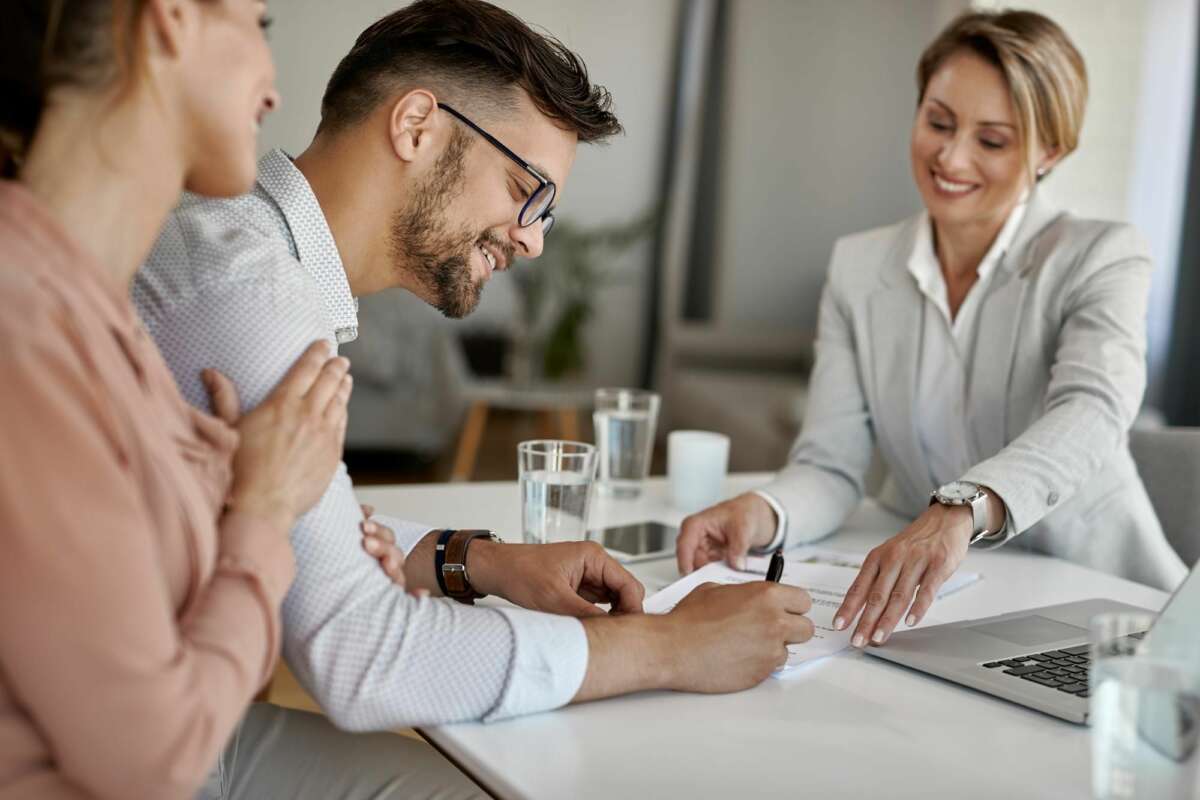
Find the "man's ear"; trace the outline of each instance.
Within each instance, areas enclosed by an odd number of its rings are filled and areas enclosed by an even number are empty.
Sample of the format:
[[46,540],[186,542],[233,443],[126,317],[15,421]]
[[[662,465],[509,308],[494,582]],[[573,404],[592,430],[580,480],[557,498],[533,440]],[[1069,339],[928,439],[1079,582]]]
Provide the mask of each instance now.
[[430,151],[432,145],[449,123],[445,116],[437,114],[437,99],[428,90],[418,89],[406,93],[394,102],[389,117],[389,135],[393,150],[398,158],[406,162],[414,162],[423,154]]
[[178,58],[186,47],[187,42],[198,28],[197,16],[199,11],[194,4],[185,0],[150,0],[145,5],[142,17],[137,26],[147,53],[164,55],[169,58]]

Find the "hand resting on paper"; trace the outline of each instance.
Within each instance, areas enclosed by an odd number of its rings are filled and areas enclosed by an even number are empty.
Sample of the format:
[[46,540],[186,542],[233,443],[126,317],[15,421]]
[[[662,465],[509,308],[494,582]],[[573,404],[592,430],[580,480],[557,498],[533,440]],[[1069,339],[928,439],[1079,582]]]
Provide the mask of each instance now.
[[884,643],[907,611],[906,624],[911,627],[919,623],[932,605],[942,584],[954,574],[965,557],[973,526],[971,512],[967,506],[953,507],[933,504],[905,529],[870,552],[835,616],[834,628],[842,631],[862,613],[851,642],[854,647]]

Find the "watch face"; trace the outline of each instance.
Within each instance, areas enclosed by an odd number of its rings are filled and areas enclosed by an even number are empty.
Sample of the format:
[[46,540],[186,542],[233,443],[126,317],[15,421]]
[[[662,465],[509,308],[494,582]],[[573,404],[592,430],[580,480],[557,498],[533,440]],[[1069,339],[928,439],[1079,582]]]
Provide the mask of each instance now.
[[974,483],[966,481],[955,481],[942,486],[937,493],[946,500],[964,502],[968,501],[979,492],[979,486]]

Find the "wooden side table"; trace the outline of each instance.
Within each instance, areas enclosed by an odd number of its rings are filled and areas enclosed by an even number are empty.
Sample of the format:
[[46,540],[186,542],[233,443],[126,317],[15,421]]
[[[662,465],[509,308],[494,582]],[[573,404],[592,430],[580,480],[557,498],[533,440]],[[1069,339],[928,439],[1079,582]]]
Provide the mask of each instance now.
[[494,409],[531,412],[539,415],[542,437],[581,441],[582,432],[579,423],[579,413],[593,406],[593,389],[576,384],[516,383],[506,380],[476,380],[469,383],[464,391],[469,407],[458,442],[450,479],[453,483],[471,480],[490,411]]

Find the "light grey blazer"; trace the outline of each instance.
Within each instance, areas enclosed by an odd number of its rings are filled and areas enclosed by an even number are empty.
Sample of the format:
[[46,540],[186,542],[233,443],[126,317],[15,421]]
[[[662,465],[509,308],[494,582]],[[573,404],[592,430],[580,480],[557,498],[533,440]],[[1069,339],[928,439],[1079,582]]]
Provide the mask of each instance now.
[[[966,388],[966,411],[974,466],[962,478],[991,487],[1006,502],[1010,539],[1019,536],[1019,545],[1164,589],[1173,589],[1187,571],[1166,540],[1138,475],[1128,447],[1128,431],[1139,409],[1145,386],[1146,315],[1151,263],[1146,246],[1130,225],[1082,219],[1053,208],[1035,190],[1014,240],[986,288]],[[803,428],[781,473],[765,488],[788,512],[788,544],[814,540],[834,531],[861,500],[874,445],[878,446],[889,472],[879,500],[894,511],[914,519],[928,506],[932,481],[917,434],[914,408],[924,300],[907,266],[920,216],[901,223],[845,237],[836,243],[820,305],[815,362]]]

